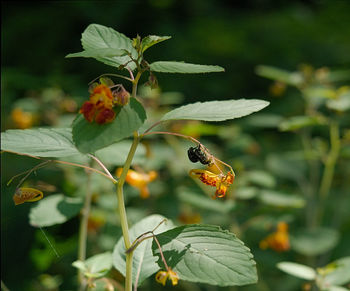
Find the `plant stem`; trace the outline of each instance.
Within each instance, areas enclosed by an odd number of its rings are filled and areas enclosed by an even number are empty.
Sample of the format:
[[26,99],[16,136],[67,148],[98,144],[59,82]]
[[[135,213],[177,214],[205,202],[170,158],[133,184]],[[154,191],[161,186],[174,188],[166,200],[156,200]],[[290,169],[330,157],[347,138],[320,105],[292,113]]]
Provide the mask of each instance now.
[[[127,173],[130,168],[131,163],[137,148],[139,141],[139,137],[138,132],[134,132],[134,139],[125,163],[120,177],[118,181],[117,188],[118,210],[120,218],[125,247],[128,250],[131,246],[126,213],[123,192],[123,187],[126,177]],[[126,267],[125,290],[127,291],[132,291],[132,262],[133,252],[129,252],[131,253],[126,253]]]
[[[87,172],[87,183],[85,199],[83,209],[82,208],[82,213],[79,230],[79,237],[78,256],[78,260],[83,261],[86,259],[86,251],[87,237],[88,219],[90,214],[91,200],[92,195],[91,186],[91,173],[92,175],[91,171]],[[79,284],[80,285],[79,290],[83,291],[84,289],[85,291],[86,284],[83,273],[80,269],[78,272]],[[92,166],[92,160],[89,165]]]
[[138,71],[137,75],[136,75],[134,80],[133,81],[132,93],[132,97],[136,98],[134,97],[136,97],[137,89],[137,85],[140,78],[142,74],[142,72],[140,71]]
[[320,203],[319,210],[317,218],[317,222],[320,223],[322,222],[323,214],[324,212],[325,202],[329,194],[333,179],[334,175],[335,166],[337,162],[341,145],[340,141],[339,132],[339,126],[336,122],[332,122],[330,126],[330,150],[325,161],[325,166],[323,174],[319,191],[319,195]]

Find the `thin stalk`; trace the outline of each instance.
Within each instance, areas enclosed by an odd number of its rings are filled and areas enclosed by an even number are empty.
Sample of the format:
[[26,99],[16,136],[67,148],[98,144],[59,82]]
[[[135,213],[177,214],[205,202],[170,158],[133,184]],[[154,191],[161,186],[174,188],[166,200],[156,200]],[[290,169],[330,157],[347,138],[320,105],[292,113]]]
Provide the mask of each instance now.
[[98,79],[104,76],[112,76],[121,78],[127,80],[131,82],[133,81],[132,79],[122,75],[118,74],[113,74],[105,73],[107,74],[103,74],[97,77],[88,83],[89,85]]
[[[117,188],[118,210],[120,218],[125,247],[128,250],[131,246],[128,227],[127,218],[123,193],[123,187],[126,177],[127,173],[130,168],[132,160],[136,151],[139,141],[139,136],[137,132],[134,132],[134,139],[125,163],[120,177],[118,181]],[[132,291],[132,264],[133,252],[129,252],[131,253],[126,253],[126,267],[125,290],[127,291]]]
[[323,174],[319,191],[319,195],[320,203],[317,221],[321,223],[324,211],[325,202],[329,195],[334,175],[335,166],[337,162],[341,146],[339,134],[339,125],[333,121],[330,126],[330,150],[327,157],[325,161],[325,166]]
[[[91,154],[88,154],[88,156],[89,156],[97,162],[105,172],[111,179],[115,180],[109,171],[105,166],[98,158]],[[117,181],[113,182],[116,183],[116,182]]]
[[[92,193],[91,188],[91,172],[88,172],[87,175],[86,193],[85,198],[84,205],[82,210],[79,231],[79,235],[78,256],[78,260],[83,261],[85,261],[86,257],[87,234],[88,223],[88,219],[90,214],[91,202]],[[80,291],[81,291],[85,290],[86,284],[82,270],[78,270],[79,288]],[[90,165],[90,167],[92,163],[91,161]]]
[[[47,160],[47,162],[54,162],[56,163],[69,165],[86,169],[86,170],[95,172],[99,174],[104,176],[110,180],[115,184],[117,181],[106,174],[96,169],[83,165],[69,162],[57,160]],[[27,154],[23,154],[12,151],[9,151],[7,150],[2,152],[7,152],[19,155],[26,156],[40,160],[44,160],[42,158],[35,156]]]

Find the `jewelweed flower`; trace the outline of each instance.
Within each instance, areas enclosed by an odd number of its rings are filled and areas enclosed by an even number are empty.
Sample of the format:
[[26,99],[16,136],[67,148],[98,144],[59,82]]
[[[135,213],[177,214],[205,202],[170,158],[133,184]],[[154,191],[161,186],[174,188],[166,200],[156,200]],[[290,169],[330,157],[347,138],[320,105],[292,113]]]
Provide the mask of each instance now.
[[173,286],[178,284],[179,277],[176,272],[175,272],[170,268],[169,267],[167,271],[162,271],[162,270],[157,273],[155,277],[157,282],[165,286],[167,279],[171,280]]
[[79,112],[83,114],[85,119],[90,123],[95,120],[98,124],[103,124],[111,122],[115,119],[116,114],[113,110],[113,95],[109,87],[103,84],[93,87],[90,97],[89,101],[86,101],[82,106]]
[[25,202],[34,202],[39,200],[43,198],[43,192],[42,192],[39,190],[32,188],[21,187],[21,188],[16,189],[16,191],[13,197],[13,198],[15,205],[23,204]]
[[11,118],[17,128],[24,129],[30,128],[33,126],[34,120],[35,119],[33,113],[29,112],[25,112],[21,110],[23,109],[17,108],[16,108],[12,110],[11,114]]
[[[125,181],[130,185],[140,190],[140,194],[141,198],[145,199],[149,197],[150,193],[148,188],[148,184],[156,179],[158,175],[156,171],[151,171],[147,173],[138,172],[130,169],[127,174],[126,177]],[[118,168],[116,174],[119,178],[122,172],[122,168]]]
[[192,169],[189,173],[190,176],[194,178],[198,178],[200,180],[205,184],[211,186],[216,187],[216,191],[214,196],[212,197],[215,198],[221,198],[225,196],[228,188],[233,183],[234,177],[233,173],[229,171],[226,175],[220,174],[216,174],[207,170],[196,169]]
[[279,222],[277,226],[277,231],[269,235],[264,239],[261,241],[259,245],[261,249],[265,249],[270,248],[278,252],[286,251],[290,249],[289,237],[288,230],[288,224],[285,222]]

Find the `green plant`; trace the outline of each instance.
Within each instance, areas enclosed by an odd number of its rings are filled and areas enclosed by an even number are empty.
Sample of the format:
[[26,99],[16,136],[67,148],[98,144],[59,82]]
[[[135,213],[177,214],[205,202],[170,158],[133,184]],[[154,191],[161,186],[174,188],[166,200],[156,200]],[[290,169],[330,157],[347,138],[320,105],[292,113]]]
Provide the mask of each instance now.
[[[9,130],[2,134],[2,150],[39,159],[44,161],[25,173],[25,177],[18,183],[14,197],[18,203],[30,202],[42,198],[43,193],[33,188],[20,186],[31,173],[51,163],[55,163],[83,168],[87,170],[87,180],[80,184],[87,187],[83,197],[68,197],[60,194],[52,195],[41,200],[30,211],[30,225],[40,228],[62,223],[81,213],[79,235],[78,260],[72,264],[79,270],[79,284],[81,290],[98,288],[101,283],[110,288],[118,287],[118,282],[108,277],[107,273],[113,266],[125,276],[125,290],[130,291],[133,284],[135,290],[148,277],[157,272],[156,280],[165,285],[167,278],[174,284],[181,280],[224,286],[254,284],[257,280],[255,263],[249,249],[234,234],[212,225],[191,224],[177,227],[160,215],[151,215],[140,220],[129,229],[124,199],[124,183],[129,181],[147,196],[147,184],[153,179],[143,173],[136,177],[129,171],[141,142],[155,135],[160,135],[184,138],[196,146],[189,149],[190,159],[194,162],[198,161],[211,168],[206,170],[194,168],[190,173],[193,178],[216,189],[214,197],[223,198],[234,181],[235,174],[231,166],[217,158],[211,151],[195,138],[178,132],[153,130],[167,123],[185,120],[195,120],[216,122],[239,118],[260,110],[269,104],[265,101],[252,99],[200,102],[183,106],[166,113],[160,118],[147,116],[142,99],[138,92],[138,85],[143,74],[148,74],[148,85],[154,88],[158,85],[155,73],[179,73],[186,74],[220,72],[224,71],[222,67],[167,61],[147,62],[144,57],[145,51],[154,45],[171,38],[157,36],[137,37],[132,40],[110,28],[92,23],[82,34],[83,52],[70,54],[66,57],[80,57],[93,58],[118,70],[127,71],[128,75],[112,73],[102,75],[89,84],[90,99],[83,104],[71,128],[44,128],[21,130]],[[123,236],[115,246],[114,251],[95,255],[86,259],[88,221],[91,214],[91,205],[94,183],[92,172],[97,173],[107,179],[115,187],[117,198],[117,209]],[[129,147],[123,161],[123,165],[117,177],[113,176],[105,164],[114,159],[117,153],[125,151],[125,147]],[[131,87],[130,94],[120,82],[116,84],[110,78],[120,78]],[[131,145],[122,142],[130,136],[134,136]],[[94,164],[98,165],[101,169],[95,169]],[[104,163],[100,157],[107,157]],[[68,161],[63,159],[69,157]]]

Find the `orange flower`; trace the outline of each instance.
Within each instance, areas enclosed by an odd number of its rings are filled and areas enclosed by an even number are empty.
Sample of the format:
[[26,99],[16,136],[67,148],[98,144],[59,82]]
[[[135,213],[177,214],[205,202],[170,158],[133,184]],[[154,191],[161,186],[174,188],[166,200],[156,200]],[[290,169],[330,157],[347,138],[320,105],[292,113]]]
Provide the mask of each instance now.
[[288,224],[284,222],[279,222],[277,226],[277,231],[269,235],[264,239],[261,241],[259,245],[261,249],[265,249],[270,248],[278,252],[286,251],[290,249],[289,237],[288,230]]
[[113,96],[110,88],[103,84],[102,84],[93,88],[90,96],[90,100],[85,102],[82,106],[79,112],[83,114],[86,120],[91,123],[94,119],[98,124],[103,124],[111,122],[115,119],[116,114],[113,110]]
[[39,200],[43,198],[43,192],[42,192],[39,190],[32,188],[28,188],[23,187],[16,189],[16,191],[13,197],[13,199],[16,206],[25,202],[34,202]]
[[233,173],[229,171],[226,175],[220,174],[215,174],[209,171],[205,170],[196,169],[192,169],[189,173],[191,177],[200,179],[204,184],[211,186],[216,187],[216,191],[214,196],[212,197],[215,198],[221,198],[225,196],[228,188],[233,183],[234,177]]
[[19,108],[16,108],[12,110],[11,114],[11,118],[17,128],[24,129],[30,128],[33,126],[34,120],[35,119],[33,113],[21,111],[23,110]]
[[171,280],[172,281],[172,285],[177,285],[178,283],[179,277],[176,272],[175,272],[170,268],[169,267],[167,271],[159,271],[156,275],[156,281],[164,286],[165,286],[167,279]]
[[[125,181],[130,185],[140,190],[140,194],[141,198],[145,199],[149,197],[150,195],[148,187],[148,184],[153,181],[157,178],[157,172],[155,171],[151,171],[147,173],[143,173],[132,170],[129,170],[127,174],[126,179]],[[119,178],[122,172],[122,168],[118,168],[116,174]]]

